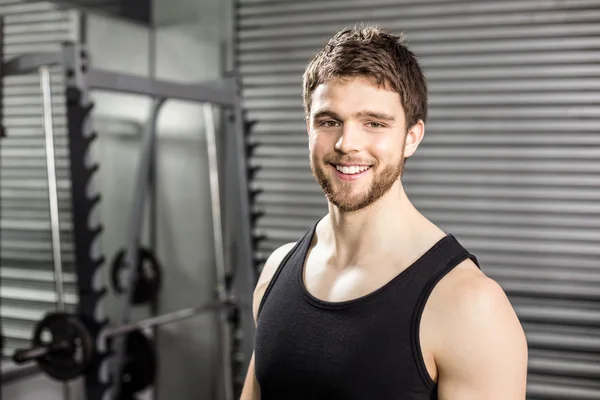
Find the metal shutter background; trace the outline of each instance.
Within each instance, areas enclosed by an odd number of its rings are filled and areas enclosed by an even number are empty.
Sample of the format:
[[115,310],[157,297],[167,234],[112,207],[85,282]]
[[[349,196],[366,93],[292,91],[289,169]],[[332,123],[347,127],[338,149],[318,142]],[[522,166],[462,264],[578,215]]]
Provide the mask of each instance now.
[[[39,321],[44,313],[56,308],[48,191],[40,82],[39,73],[29,75],[13,76],[4,79],[4,124],[7,136],[0,140],[0,306],[2,331],[6,338],[5,355],[10,355],[15,348],[28,346],[35,322]],[[59,51],[61,41],[76,39],[78,25],[75,13],[59,9],[51,3],[8,0],[0,0],[0,14],[5,18],[5,52],[4,61],[23,53]],[[63,80],[59,68],[52,70],[53,116],[62,255],[67,311],[77,304],[77,295],[73,261],[74,257],[72,235],[69,162],[66,129],[66,111]]]
[[249,141],[259,144],[250,160],[251,166],[262,167],[251,182],[252,189],[263,190],[256,196],[255,209],[266,213],[256,221],[257,257],[263,259],[280,244],[298,239],[326,210],[325,199],[310,174],[306,133],[302,114],[301,77],[308,59],[336,30],[362,21],[407,34],[410,46],[420,58],[430,85],[430,118],[422,146],[408,164],[404,181],[409,196],[423,213],[458,238],[478,256],[486,273],[497,280],[508,293],[524,325],[530,347],[529,399],[600,399],[600,74],[599,63],[600,5],[597,1],[459,1],[311,0],[299,2],[283,1],[238,0],[236,10],[237,63],[243,79],[243,98],[249,119],[258,120]]

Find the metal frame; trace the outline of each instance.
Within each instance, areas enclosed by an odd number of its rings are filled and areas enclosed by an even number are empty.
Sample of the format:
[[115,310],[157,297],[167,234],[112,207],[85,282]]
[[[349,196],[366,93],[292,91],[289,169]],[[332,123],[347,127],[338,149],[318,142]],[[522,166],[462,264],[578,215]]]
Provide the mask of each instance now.
[[[252,295],[256,279],[254,271],[250,224],[250,213],[246,166],[246,151],[242,108],[240,103],[239,82],[233,77],[216,82],[188,85],[161,80],[94,69],[90,67],[86,49],[82,44],[69,42],[64,44],[61,52],[22,55],[4,64],[3,73],[7,76],[34,72],[41,67],[62,66],[66,79],[65,83],[72,187],[73,222],[79,302],[78,313],[96,337],[108,323],[102,309],[100,301],[106,292],[106,287],[97,287],[97,276],[101,267],[105,262],[104,257],[92,258],[92,247],[102,231],[102,227],[88,227],[88,218],[92,210],[100,201],[100,194],[90,196],[93,177],[99,165],[87,166],[85,158],[96,135],[91,129],[88,117],[93,106],[88,96],[91,89],[143,95],[159,99],[174,99],[213,104],[229,109],[233,116],[229,131],[233,133],[225,137],[226,171],[227,177],[223,192],[225,210],[221,213],[227,218],[224,228],[223,243],[217,253],[220,268],[232,277],[232,284],[226,289],[234,293],[237,299],[243,337],[242,351],[246,368],[251,357],[254,343],[254,323],[252,315]],[[114,382],[106,382],[101,375],[104,364],[109,361],[108,349],[97,353],[85,378],[87,399],[102,400]],[[135,260],[141,227],[139,215],[131,215],[127,254],[130,262]],[[214,141],[209,143],[212,175],[211,199],[213,207],[220,202],[219,190],[218,175],[214,176],[216,145]],[[148,185],[153,157],[149,156],[147,161],[140,165],[140,184]],[[152,154],[155,121],[151,121],[145,142],[146,149]],[[216,293],[220,298],[225,296],[224,284],[219,282]],[[128,323],[128,313],[125,309],[118,323]],[[134,208],[147,190],[139,190]],[[221,223],[219,214],[213,217],[215,225]],[[205,109],[206,116],[213,111],[210,107]],[[215,236],[222,229],[215,227]],[[220,273],[220,281],[224,280],[224,274]],[[224,252],[233,252],[226,258]],[[216,134],[212,130],[208,135]]]
[[[100,90],[142,95],[153,97],[158,97],[203,103],[207,102],[226,107],[234,107],[239,100],[235,79],[231,78],[218,81],[190,85],[145,77],[136,75],[119,73],[100,69],[91,69],[85,72],[86,78],[86,85],[89,90]],[[63,46],[65,51],[56,53],[43,53],[27,54],[16,57],[3,64],[3,76],[19,75],[36,72],[41,66],[69,65],[72,61],[65,64],[65,56],[76,59],[81,58],[75,54],[73,58],[69,49],[73,46],[82,47],[73,43],[68,43]]]
[[[141,156],[131,210],[130,211],[126,235],[127,240],[126,247],[125,262],[127,266],[128,276],[127,281],[124,286],[127,294],[119,308],[120,313],[117,319],[117,324],[121,325],[129,322],[133,295],[133,287],[137,277],[138,251],[141,241],[144,216],[144,208],[150,187],[153,168],[154,155],[156,150],[156,123],[161,109],[166,99],[162,97],[154,100],[150,118],[146,128],[146,132],[142,139]],[[114,390],[115,394],[119,394],[121,381],[119,378],[122,371],[126,337],[121,336],[114,339],[114,345],[116,356],[113,360],[113,380],[116,386]]]
[[[88,223],[91,212],[99,203],[102,197],[95,191],[93,179],[99,165],[88,165],[86,158],[97,135],[91,129],[89,118],[93,105],[89,97],[89,88],[84,75],[88,68],[86,51],[79,45],[74,43],[64,43],[61,62],[65,76],[65,87],[67,106],[67,125],[68,129],[71,184],[72,218],[78,292],[79,300],[77,313],[87,326],[92,335],[97,338],[101,330],[108,324],[101,301],[108,290],[104,287],[98,287],[98,277],[105,262],[105,257],[95,255],[93,249],[99,240],[103,226],[90,227]],[[92,356],[90,367],[85,376],[85,389],[87,400],[101,400],[112,385],[110,381],[105,381],[101,375],[101,370],[105,367],[109,357],[108,349],[101,349]]]

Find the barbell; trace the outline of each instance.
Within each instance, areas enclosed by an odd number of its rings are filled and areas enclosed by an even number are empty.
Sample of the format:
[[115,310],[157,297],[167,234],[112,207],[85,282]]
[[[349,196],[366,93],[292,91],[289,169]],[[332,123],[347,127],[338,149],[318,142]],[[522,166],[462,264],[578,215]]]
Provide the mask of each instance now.
[[[41,370],[54,379],[65,382],[81,376],[89,365],[96,351],[96,338],[90,331],[83,320],[76,315],[63,312],[51,312],[35,325],[32,341],[32,348],[15,350],[12,357],[13,361],[18,364],[36,361]],[[106,327],[99,332],[97,338],[105,340],[137,331],[185,319],[208,312],[233,309],[237,304],[235,298],[231,297],[224,302],[220,301],[214,301],[198,307],[191,307],[125,324]]]

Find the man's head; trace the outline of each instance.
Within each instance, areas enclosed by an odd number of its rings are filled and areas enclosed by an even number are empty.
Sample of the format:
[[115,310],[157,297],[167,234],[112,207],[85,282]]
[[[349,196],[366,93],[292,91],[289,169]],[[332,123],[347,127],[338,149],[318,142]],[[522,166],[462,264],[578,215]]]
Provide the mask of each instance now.
[[303,82],[304,105],[309,135],[310,163],[314,176],[323,189],[329,201],[343,211],[355,211],[370,205],[388,192],[401,178],[405,159],[413,154],[422,139],[427,115],[427,85],[415,55],[406,47],[401,37],[376,28],[342,29],[310,61],[305,72]]

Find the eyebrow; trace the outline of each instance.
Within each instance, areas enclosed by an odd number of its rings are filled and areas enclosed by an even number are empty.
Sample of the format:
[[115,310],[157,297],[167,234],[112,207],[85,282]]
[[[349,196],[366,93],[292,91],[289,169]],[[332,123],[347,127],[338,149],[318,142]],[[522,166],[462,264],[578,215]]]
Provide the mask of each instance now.
[[[355,117],[360,118],[369,117],[381,120],[389,121],[394,122],[395,118],[392,116],[385,113],[372,111],[368,110],[364,110],[354,114]],[[339,115],[331,110],[327,109],[323,109],[315,112],[312,118],[316,119],[324,117],[328,117],[340,120],[343,119]]]
[[314,113],[312,117],[314,119],[322,118],[325,117],[329,117],[335,119],[341,119],[341,117],[336,113],[328,109],[321,109]]
[[391,121],[391,122],[395,121],[395,120],[394,116],[390,115],[380,112],[376,112],[368,110],[364,110],[355,114],[355,116],[359,118],[370,117],[381,120]]

